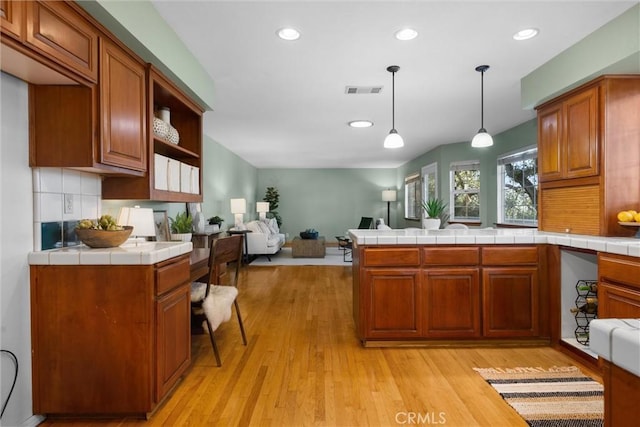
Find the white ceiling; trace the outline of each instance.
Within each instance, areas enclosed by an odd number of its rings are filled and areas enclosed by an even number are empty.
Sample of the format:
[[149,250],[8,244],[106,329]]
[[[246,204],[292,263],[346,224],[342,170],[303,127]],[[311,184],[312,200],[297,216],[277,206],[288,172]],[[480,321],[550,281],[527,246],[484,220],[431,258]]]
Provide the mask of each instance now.
[[[402,1],[182,1],[152,0],[155,7],[213,78],[216,90],[213,111],[205,114],[204,133],[258,168],[341,168],[396,167],[440,145],[470,140],[480,127],[480,74],[474,70],[477,65],[487,64],[491,67],[484,75],[485,104],[484,125],[493,135],[535,117],[534,111],[521,109],[519,80],[553,57],[637,3],[633,1],[478,1],[440,1],[424,0]],[[400,65],[395,80],[396,128],[405,140],[405,147],[394,150],[383,149],[382,143],[391,126],[391,74],[385,70],[388,65]],[[275,34],[278,28],[292,25],[302,33],[301,38],[293,42],[282,41]],[[380,94],[346,95],[346,85],[385,87]],[[527,27],[540,28],[540,34],[532,40],[517,42],[512,39],[514,32]],[[412,27],[420,33],[415,40],[403,42],[394,39],[394,32],[404,27]],[[371,119],[375,126],[365,129],[349,128],[346,123],[356,119]]]

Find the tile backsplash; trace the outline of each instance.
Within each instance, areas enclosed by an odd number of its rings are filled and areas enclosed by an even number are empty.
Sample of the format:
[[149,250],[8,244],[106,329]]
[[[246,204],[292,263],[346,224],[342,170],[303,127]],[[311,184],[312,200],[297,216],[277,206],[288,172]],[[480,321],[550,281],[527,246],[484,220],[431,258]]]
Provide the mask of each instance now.
[[34,251],[38,251],[52,248],[77,244],[73,230],[77,221],[84,218],[99,218],[101,210],[101,179],[100,175],[68,169],[56,168],[32,168],[33,184]]

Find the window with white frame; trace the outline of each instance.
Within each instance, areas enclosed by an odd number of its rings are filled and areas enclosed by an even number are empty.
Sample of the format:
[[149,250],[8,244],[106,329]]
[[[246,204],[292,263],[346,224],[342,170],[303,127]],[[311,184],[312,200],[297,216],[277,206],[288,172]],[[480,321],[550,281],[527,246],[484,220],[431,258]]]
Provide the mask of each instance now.
[[450,166],[450,183],[451,187],[450,198],[450,211],[451,221],[472,222],[480,222],[480,162],[476,160],[473,161],[453,162]]
[[537,201],[538,185],[537,162],[537,148],[533,145],[515,153],[507,154],[497,159],[498,196],[497,217],[499,223],[520,225],[537,226]]
[[421,211],[421,187],[420,174],[416,173],[405,178],[405,219],[419,220]]

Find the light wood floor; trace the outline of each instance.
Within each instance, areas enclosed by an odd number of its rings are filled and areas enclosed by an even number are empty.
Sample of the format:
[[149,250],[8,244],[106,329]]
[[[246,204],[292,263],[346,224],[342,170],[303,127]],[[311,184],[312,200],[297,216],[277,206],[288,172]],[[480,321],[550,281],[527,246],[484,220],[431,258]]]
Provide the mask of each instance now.
[[472,368],[479,367],[553,366],[576,365],[595,378],[595,373],[561,353],[547,347],[509,348],[362,348],[355,336],[352,316],[351,267],[304,266],[300,267],[248,267],[243,270],[239,299],[249,341],[248,347],[243,346],[235,316],[216,331],[223,366],[217,368],[207,335],[194,335],[192,346],[192,367],[172,395],[150,420],[74,421],[49,420],[43,425],[124,426],[134,425],[211,426],[370,426],[420,425],[475,426],[526,426],[526,424]]

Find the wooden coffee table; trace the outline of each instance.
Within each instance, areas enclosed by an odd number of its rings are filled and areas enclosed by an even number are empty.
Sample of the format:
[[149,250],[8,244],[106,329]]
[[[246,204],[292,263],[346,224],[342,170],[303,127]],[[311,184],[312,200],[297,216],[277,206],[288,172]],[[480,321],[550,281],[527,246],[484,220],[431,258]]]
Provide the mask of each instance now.
[[320,236],[316,239],[303,239],[297,236],[292,241],[292,258],[325,258],[325,236]]

